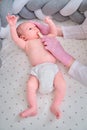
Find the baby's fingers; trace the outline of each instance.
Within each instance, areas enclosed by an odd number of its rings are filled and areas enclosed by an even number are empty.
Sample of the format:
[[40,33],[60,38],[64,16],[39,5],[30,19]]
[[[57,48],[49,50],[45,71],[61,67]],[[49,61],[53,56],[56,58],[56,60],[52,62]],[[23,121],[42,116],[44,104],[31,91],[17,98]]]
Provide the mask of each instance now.
[[8,15],[6,17],[9,19],[18,19],[19,17],[17,15],[17,17],[14,15],[10,15],[8,12]]

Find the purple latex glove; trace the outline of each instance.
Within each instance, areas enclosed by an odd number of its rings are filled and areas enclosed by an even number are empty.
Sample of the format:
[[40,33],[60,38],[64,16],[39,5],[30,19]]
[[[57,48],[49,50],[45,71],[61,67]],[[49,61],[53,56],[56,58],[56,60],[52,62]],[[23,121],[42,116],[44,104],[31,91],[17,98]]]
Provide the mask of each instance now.
[[36,22],[37,21],[29,21],[32,23],[36,25],[39,29],[43,35],[47,35],[49,33],[49,29],[50,30],[48,25]]
[[46,36],[42,38],[42,41],[46,49],[52,53],[56,58],[57,59],[65,65],[67,65],[65,66],[69,65],[70,62],[72,58],[73,57],[69,55],[64,49],[61,45],[60,43],[56,38],[52,37],[50,37]]

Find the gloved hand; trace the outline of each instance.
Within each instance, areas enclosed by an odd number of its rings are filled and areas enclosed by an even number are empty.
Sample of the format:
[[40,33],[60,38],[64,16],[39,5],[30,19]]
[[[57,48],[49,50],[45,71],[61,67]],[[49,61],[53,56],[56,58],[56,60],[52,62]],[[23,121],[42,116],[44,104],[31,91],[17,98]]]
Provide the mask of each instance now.
[[39,29],[43,35],[47,35],[49,32],[50,31],[49,26],[41,23],[39,23],[35,21],[29,21],[32,23],[36,25],[38,27],[36,28],[40,28]]
[[70,63],[72,59],[72,56],[67,53],[61,45],[60,43],[56,38],[52,37],[44,36],[42,39],[42,41],[46,49],[52,53],[56,58],[57,59],[65,65],[68,66]]

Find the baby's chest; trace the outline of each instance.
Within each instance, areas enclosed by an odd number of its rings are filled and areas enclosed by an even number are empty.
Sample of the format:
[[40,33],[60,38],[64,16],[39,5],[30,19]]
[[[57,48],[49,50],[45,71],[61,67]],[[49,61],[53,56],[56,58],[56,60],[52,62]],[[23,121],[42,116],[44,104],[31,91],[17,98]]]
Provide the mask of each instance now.
[[33,53],[31,54],[35,53],[33,54],[38,53],[36,54],[40,53],[39,54],[43,52],[45,50],[44,46],[41,42],[41,40],[35,39],[37,40],[29,41],[26,45],[26,52],[29,53]]
[[26,48],[29,50],[34,50],[32,51],[38,50],[36,51],[44,49],[44,46],[42,42],[40,41],[42,40],[36,39],[34,40],[32,40],[27,43]]

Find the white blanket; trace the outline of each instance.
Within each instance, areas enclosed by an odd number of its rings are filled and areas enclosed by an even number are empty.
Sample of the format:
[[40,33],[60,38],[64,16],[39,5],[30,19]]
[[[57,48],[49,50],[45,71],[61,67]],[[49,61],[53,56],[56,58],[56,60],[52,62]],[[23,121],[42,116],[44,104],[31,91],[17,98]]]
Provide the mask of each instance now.
[[[24,52],[19,49],[13,42],[11,39],[9,34],[8,33],[8,37],[3,42],[3,47],[1,52],[0,53],[3,63],[2,69],[1,67],[0,70],[0,130],[51,130],[87,130],[87,87],[84,86],[70,77],[67,72],[68,72],[67,68],[62,65],[62,64],[58,62],[58,65],[63,73],[64,76],[67,83],[67,86],[66,95],[60,107],[61,113],[62,111],[62,115],[61,119],[57,120],[52,113],[51,113],[49,108],[53,98],[53,93],[46,95],[37,94],[38,108],[38,112],[37,116],[33,117],[29,117],[25,119],[23,119],[19,118],[19,113],[28,107],[28,103],[26,97],[26,83],[28,79],[31,67],[27,57]],[[82,63],[87,65],[87,42],[86,40],[80,41],[82,40],[72,40],[68,39],[66,40],[62,38],[58,38],[65,49],[77,59],[82,62]],[[71,24],[70,21],[66,23],[61,23],[63,24],[67,25]],[[54,23],[59,24],[61,24],[57,22],[56,22]],[[8,31],[9,32],[9,28]]]

